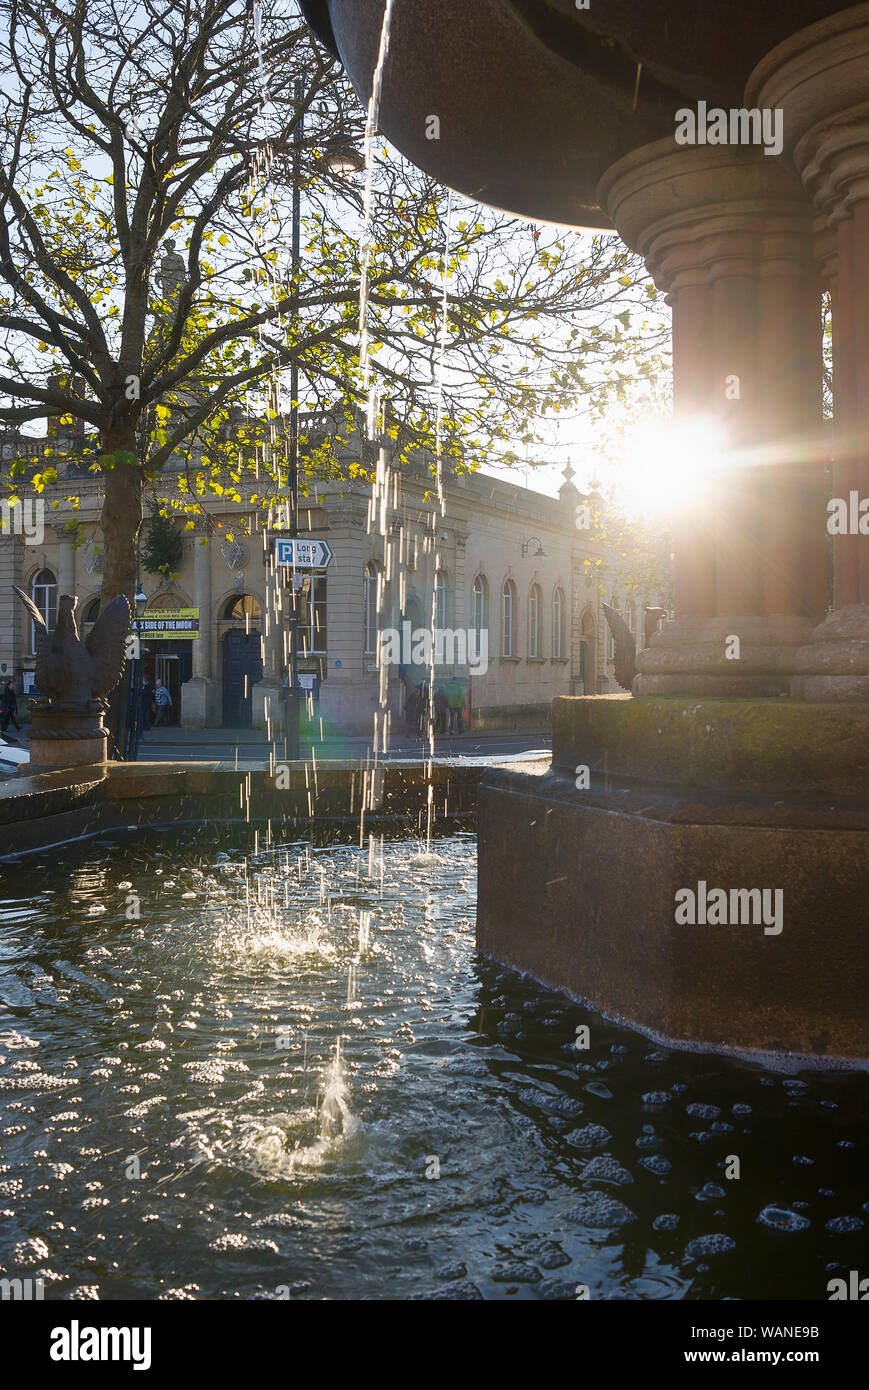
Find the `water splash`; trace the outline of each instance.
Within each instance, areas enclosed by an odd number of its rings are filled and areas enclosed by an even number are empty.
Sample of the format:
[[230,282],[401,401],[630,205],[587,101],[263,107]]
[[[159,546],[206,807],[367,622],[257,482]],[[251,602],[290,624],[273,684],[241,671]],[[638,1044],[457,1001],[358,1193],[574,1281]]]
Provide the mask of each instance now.
[[377,60],[373,75],[371,96],[368,105],[364,138],[365,179],[363,206],[363,227],[360,239],[361,263],[359,306],[360,368],[364,395],[368,404],[369,420],[372,412],[371,389],[370,344],[368,328],[368,311],[371,262],[374,242],[373,229],[373,152],[379,115],[383,76],[388,52],[394,0],[386,0],[383,17]]

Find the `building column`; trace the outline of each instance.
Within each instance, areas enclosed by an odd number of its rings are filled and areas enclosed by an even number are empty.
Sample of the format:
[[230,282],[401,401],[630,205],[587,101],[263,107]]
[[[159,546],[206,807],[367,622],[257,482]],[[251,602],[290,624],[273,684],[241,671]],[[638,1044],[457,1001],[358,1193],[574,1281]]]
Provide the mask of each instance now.
[[75,595],[75,552],[72,534],[59,523],[53,528],[58,539],[58,570],[57,574],[58,590],[58,599],[62,594]]
[[[765,57],[748,80],[747,101],[784,110],[785,157],[794,164],[811,199],[835,237],[836,269],[833,305],[834,371],[833,498],[842,501],[847,518],[845,533],[833,534],[834,608],[797,656],[792,693],[814,702],[863,702],[869,700],[869,114],[867,76],[869,69],[869,8],[864,4],[846,9],[793,35]],[[815,528],[825,535],[828,520],[822,497],[816,501]]]
[[192,677],[181,687],[181,707],[178,718],[184,727],[214,727],[220,722],[220,704],[218,687],[212,676],[212,629],[213,625],[211,573],[214,547],[205,530],[200,528],[194,534],[194,605],[199,611],[199,636],[192,642]]
[[283,720],[281,693],[282,683],[289,660],[289,632],[288,623],[290,599],[283,581],[283,571],[275,566],[273,546],[270,539],[265,554],[264,600],[261,625],[263,670],[261,680],[252,687],[252,727],[264,729],[269,739],[276,739],[281,735]]
[[820,316],[820,289],[813,257],[813,214],[800,182],[784,161],[768,157],[758,148],[723,146],[678,147],[669,139],[635,151],[608,170],[600,183],[600,199],[626,243],[641,254],[673,309],[674,402],[677,421],[718,422],[725,443],[721,468],[684,507],[675,529],[675,616],[639,655],[635,694],[693,693],[764,697],[787,693],[794,656],[824,609],[818,579],[824,564],[824,536],[813,529],[803,501],[811,485],[821,489],[823,462],[819,456],[821,356],[819,330],[814,331],[813,302]]
[[21,604],[13,592],[13,584],[21,584],[21,540],[13,534],[6,534],[0,531],[0,679],[4,683],[10,679],[16,680],[16,690],[20,694],[19,680],[23,653],[20,640],[21,624]]

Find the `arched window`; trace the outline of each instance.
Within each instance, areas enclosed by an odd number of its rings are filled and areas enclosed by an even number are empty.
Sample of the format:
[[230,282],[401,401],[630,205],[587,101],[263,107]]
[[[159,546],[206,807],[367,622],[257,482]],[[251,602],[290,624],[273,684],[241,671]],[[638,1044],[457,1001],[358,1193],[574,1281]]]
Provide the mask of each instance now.
[[564,592],[559,585],[554,590],[552,612],[552,657],[557,660],[564,657],[566,652],[565,631],[566,608]]
[[379,628],[379,568],[373,561],[366,565],[363,578],[363,620],[364,652],[367,656],[376,654]]
[[539,585],[535,583],[531,587],[529,595],[528,622],[528,656],[532,659],[542,657],[541,624],[542,595]]
[[[58,596],[57,581],[52,571],[44,569],[34,575],[31,586],[31,598],[42,617],[49,632],[53,632],[56,624]],[[31,621],[31,650],[35,650],[36,638],[36,625]]]
[[438,571],[435,580],[434,603],[434,629],[444,630],[446,626],[446,583],[445,576],[442,571]]
[[95,622],[99,614],[100,602],[99,597],[94,597],[85,607],[82,614],[82,624],[91,624]]
[[253,621],[259,621],[262,615],[261,606],[256,598],[248,594],[239,594],[227,599],[222,616],[224,621],[230,621],[243,622],[248,620]]
[[[615,657],[615,639],[607,623],[608,634],[607,653],[607,661],[614,661]],[[617,612],[619,611],[616,597],[613,593],[610,598],[610,606]]]
[[503,657],[511,657],[515,655],[516,639],[516,592],[515,585],[512,580],[508,578],[504,582],[501,599],[502,616],[501,631],[501,651]]
[[472,630],[480,634],[487,626],[487,587],[485,579],[482,575],[478,575],[474,581],[472,595]]

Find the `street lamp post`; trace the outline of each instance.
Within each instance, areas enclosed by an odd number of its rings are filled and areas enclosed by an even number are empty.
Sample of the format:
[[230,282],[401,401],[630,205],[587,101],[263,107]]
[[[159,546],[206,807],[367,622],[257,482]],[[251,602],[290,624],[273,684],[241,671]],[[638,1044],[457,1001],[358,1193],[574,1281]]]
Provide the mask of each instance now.
[[[295,556],[290,571],[290,603],[288,625],[288,669],[284,716],[285,756],[289,761],[300,757],[300,726],[301,692],[298,685],[298,640],[299,634],[298,599],[300,578],[296,575]],[[301,155],[304,134],[303,83],[298,79],[293,90],[297,115],[293,144],[291,270],[293,282],[292,304],[294,326],[298,324],[298,304],[300,269]],[[298,537],[299,383],[298,362],[294,351],[290,369],[289,466],[290,520],[289,537]],[[347,133],[342,133],[327,142],[322,164],[335,177],[346,181],[366,166]]]
[[[300,697],[297,661],[299,623],[298,618],[298,589],[295,580],[295,554],[291,571],[289,619],[288,623],[287,686],[284,708],[285,755],[289,761],[300,757]],[[291,271],[293,282],[293,322],[297,327],[300,266],[301,150],[304,132],[304,117],[302,111],[303,88],[301,80],[296,80],[294,96],[297,114],[293,147]],[[298,537],[299,383],[298,364],[294,344],[290,374],[289,465],[290,519],[290,537]]]

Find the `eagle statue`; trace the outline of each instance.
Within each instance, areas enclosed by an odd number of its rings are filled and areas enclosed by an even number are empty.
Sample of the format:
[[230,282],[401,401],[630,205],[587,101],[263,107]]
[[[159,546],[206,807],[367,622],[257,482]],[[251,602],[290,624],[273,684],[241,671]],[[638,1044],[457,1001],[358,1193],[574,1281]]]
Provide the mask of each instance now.
[[[602,607],[613,638],[615,650],[614,674],[617,684],[630,692],[637,671],[636,662],[636,641],[631,629],[615,608],[603,602]],[[656,606],[646,606],[644,610],[644,632],[647,643],[658,629],[660,621],[668,616],[666,610]]]
[[76,596],[60,595],[54,632],[48,632],[43,616],[28,595],[16,586],[12,586],[33,620],[36,652],[35,683],[39,695],[49,698],[54,705],[85,706],[92,700],[103,700],[119,682],[125,663],[127,639],[131,629],[131,609],[125,596],[116,596],[103,610],[83,641],[79,637],[75,618]]

